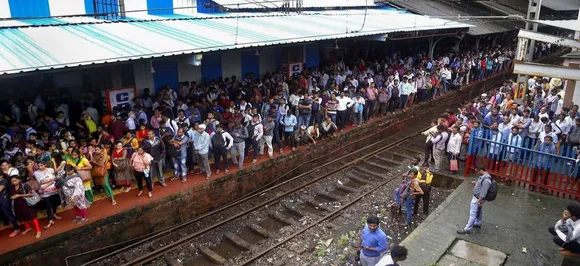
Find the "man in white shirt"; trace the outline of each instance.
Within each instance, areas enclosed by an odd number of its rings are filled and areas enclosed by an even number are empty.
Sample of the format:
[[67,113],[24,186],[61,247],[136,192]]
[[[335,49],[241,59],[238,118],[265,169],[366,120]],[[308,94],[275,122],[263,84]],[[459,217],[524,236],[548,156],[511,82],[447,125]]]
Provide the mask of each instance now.
[[561,247],[560,251],[562,255],[568,256],[572,256],[580,254],[580,207],[576,204],[572,204],[567,207],[562,216],[555,225],[549,228],[549,232],[553,235],[553,242]]
[[398,261],[399,262],[406,260],[408,253],[408,251],[406,247],[396,245],[398,246],[395,246],[391,249],[390,254],[383,256],[375,266],[381,266],[398,265]]
[[351,104],[354,104],[353,100],[349,97],[347,97],[345,91],[341,91],[340,97],[336,97],[337,102],[338,100],[337,113],[337,125],[341,133],[342,131],[343,133],[345,125],[348,119],[348,114],[347,109],[353,105]]
[[[460,153],[462,139],[463,139],[461,134],[459,134],[459,128],[458,126],[455,126],[451,127],[451,132],[447,146],[447,152],[451,154],[451,159],[455,159],[456,160]],[[450,171],[454,174],[458,171],[456,170],[455,170]]]

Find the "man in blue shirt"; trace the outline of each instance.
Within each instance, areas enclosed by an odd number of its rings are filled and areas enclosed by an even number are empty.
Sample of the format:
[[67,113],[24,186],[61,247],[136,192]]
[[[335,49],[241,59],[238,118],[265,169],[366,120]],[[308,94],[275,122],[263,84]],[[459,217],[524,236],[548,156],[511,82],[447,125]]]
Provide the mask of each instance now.
[[363,266],[374,266],[378,263],[381,258],[382,253],[386,251],[388,246],[388,240],[386,235],[379,226],[380,222],[378,217],[372,216],[367,218],[367,225],[363,229],[361,233],[361,238],[359,250],[360,252],[360,261]]

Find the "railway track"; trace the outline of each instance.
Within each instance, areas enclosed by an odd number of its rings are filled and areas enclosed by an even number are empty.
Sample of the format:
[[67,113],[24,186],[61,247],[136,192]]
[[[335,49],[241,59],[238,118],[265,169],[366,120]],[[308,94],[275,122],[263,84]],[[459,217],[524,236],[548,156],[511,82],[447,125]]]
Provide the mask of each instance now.
[[[252,208],[241,211],[235,216],[225,221],[219,222],[205,229],[186,236],[175,242],[154,248],[148,253],[126,262],[120,265],[197,265],[228,264],[240,254],[244,252],[251,252],[257,254],[241,263],[232,263],[238,265],[249,265],[258,259],[315,226],[338,215],[345,209],[351,206],[383,186],[391,182],[398,182],[400,176],[392,173],[388,175],[389,171],[403,162],[402,158],[409,158],[422,152],[417,149],[423,142],[424,138],[394,136],[373,146],[375,148],[364,155],[358,153],[359,159],[346,163],[338,169],[321,175],[310,182],[287,191]],[[264,240],[281,238],[279,232],[288,226],[294,233],[265,248],[261,248],[259,243]],[[198,241],[205,234],[215,230],[223,231],[223,238],[218,240],[205,239]],[[326,183],[324,189],[311,193],[313,186],[321,182]],[[216,244],[212,246],[200,246],[195,243],[205,243],[209,241]],[[231,231],[227,228],[244,228],[236,232]],[[366,190],[360,189],[366,185],[371,185],[371,189]],[[189,254],[196,254],[196,258],[188,259]],[[340,180],[348,180],[345,182],[337,183]],[[383,144],[382,148],[376,147]],[[301,222],[307,220],[311,222]]]
[[[409,157],[420,154],[419,146],[423,140],[419,139],[412,140],[414,136],[405,136],[405,131],[388,138],[293,178],[292,180],[273,187],[262,193],[258,198],[261,202],[250,207],[238,207],[238,213],[197,231],[185,235],[174,241],[159,239],[149,245],[148,251],[136,257],[126,255],[119,265],[190,265],[225,264],[243,252],[251,251],[258,254],[241,265],[248,264],[303,232],[332,217],[382,186],[398,178],[398,176],[387,177],[386,173],[393,167],[401,163],[401,155]],[[277,238],[279,230],[288,226],[299,228],[296,233],[261,252],[258,244],[261,240]],[[326,180],[337,185],[328,190],[318,190],[312,195],[313,186]],[[223,238],[219,241],[206,239],[199,241],[206,234],[217,230],[224,231]],[[422,124],[414,124],[409,128],[409,132],[420,132]],[[346,183],[340,184],[335,179],[343,173],[348,178]],[[306,217],[317,221],[300,225],[300,221]],[[374,185],[373,189],[366,191],[359,189],[366,184]],[[215,246],[199,246],[195,243],[206,243],[211,240]],[[343,198],[357,194],[353,200],[343,203]],[[238,232],[232,232],[226,228],[244,228]],[[197,255],[195,259],[188,260],[189,254]],[[393,148],[399,155],[393,154]],[[340,208],[333,208],[338,204]]]
[[[235,202],[169,229],[144,236],[126,247],[120,248],[79,265],[202,265],[225,264],[243,252],[250,252],[255,255],[239,265],[247,265],[317,224],[336,216],[342,211],[382,186],[398,178],[398,176],[386,177],[390,169],[401,164],[403,159],[422,154],[423,138],[413,137],[422,131],[429,120],[437,117],[447,106],[438,106],[429,111],[420,121],[401,121],[397,123],[407,123],[407,129],[394,135],[323,164],[304,173],[294,176],[289,175],[292,170],[265,187]],[[267,248],[260,248],[259,243],[265,239],[279,238],[277,231],[290,226],[297,232]],[[206,241],[197,241],[207,234],[217,230],[224,231],[223,238]],[[322,189],[312,189],[318,184],[332,179],[333,186]],[[235,233],[227,229],[232,227],[245,228]],[[346,183],[338,182],[337,176],[346,177]],[[214,246],[197,246],[202,243],[213,242]],[[361,188],[370,184],[373,188],[368,191]],[[313,220],[301,225],[298,220]],[[333,152],[329,152],[325,157],[333,156]]]

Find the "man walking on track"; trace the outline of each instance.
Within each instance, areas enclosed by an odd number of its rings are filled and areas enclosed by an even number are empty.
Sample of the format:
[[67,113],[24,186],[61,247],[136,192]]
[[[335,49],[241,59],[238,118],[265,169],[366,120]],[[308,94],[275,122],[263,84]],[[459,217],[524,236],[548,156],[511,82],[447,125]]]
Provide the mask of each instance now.
[[374,266],[378,263],[381,258],[382,253],[386,251],[388,247],[388,242],[386,234],[383,232],[379,226],[380,222],[378,217],[372,216],[367,218],[367,225],[363,229],[361,235],[361,240],[359,248],[360,256],[360,261],[363,266]]
[[477,181],[471,181],[475,185],[473,189],[473,196],[471,201],[470,208],[469,219],[467,224],[464,229],[457,230],[457,234],[470,234],[473,228],[481,228],[482,224],[482,208],[487,199],[494,200],[490,199],[488,194],[494,194],[498,192],[492,188],[493,184],[492,179],[490,175],[486,170],[484,165],[478,165],[476,168],[477,173],[480,175]]

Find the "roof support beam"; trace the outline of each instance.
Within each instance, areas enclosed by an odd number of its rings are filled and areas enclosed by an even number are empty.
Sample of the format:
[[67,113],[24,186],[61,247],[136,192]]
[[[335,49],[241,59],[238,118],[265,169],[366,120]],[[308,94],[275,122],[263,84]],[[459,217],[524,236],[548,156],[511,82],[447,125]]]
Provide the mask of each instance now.
[[532,63],[516,62],[514,68],[514,73],[519,74],[534,76],[551,77],[555,77],[563,79],[576,80],[580,80],[580,69],[578,69],[552,65],[538,64]]
[[555,36],[521,29],[519,32],[518,37],[521,38],[530,39],[543,42],[548,43],[579,49],[580,49],[580,41],[572,39],[560,37]]

